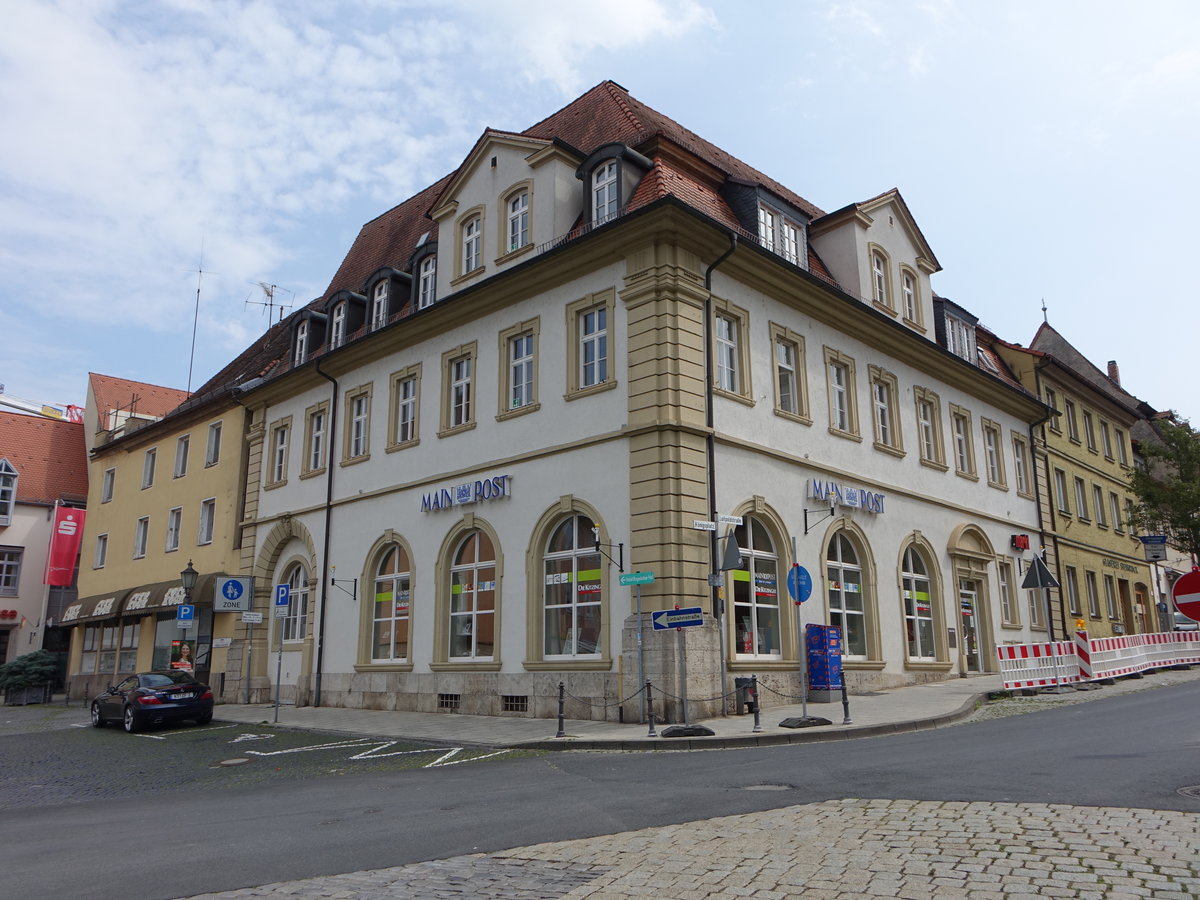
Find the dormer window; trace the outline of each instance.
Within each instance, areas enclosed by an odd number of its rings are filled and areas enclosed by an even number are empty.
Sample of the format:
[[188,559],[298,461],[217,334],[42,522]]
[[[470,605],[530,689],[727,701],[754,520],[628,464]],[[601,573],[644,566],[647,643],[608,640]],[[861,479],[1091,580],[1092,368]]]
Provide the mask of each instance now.
[[801,236],[803,232],[801,226],[778,210],[761,204],[758,209],[758,234],[760,244],[765,248],[783,257],[794,264],[803,265],[803,258],[801,252],[802,243]]
[[423,309],[432,305],[436,299],[436,255],[429,255],[422,260],[419,266],[418,293],[418,308]]
[[372,297],[372,304],[371,325],[373,331],[386,325],[388,317],[388,304],[389,284],[387,280],[382,280],[375,286]]
[[7,459],[0,459],[0,526],[7,526],[11,524],[13,512],[15,507],[18,476],[18,472]]
[[340,346],[345,342],[348,307],[348,303],[344,301],[337,304],[332,311],[329,345],[331,350]]
[[946,317],[946,332],[947,348],[956,355],[973,362],[976,360],[976,352],[973,327],[961,320],[951,316]]
[[482,265],[481,248],[481,238],[482,222],[481,217],[477,216],[469,220],[463,225],[462,238],[463,264],[463,275],[474,271]]
[[296,330],[294,360],[294,366],[300,366],[307,360],[308,356],[309,332],[310,323],[306,319],[298,324]]
[[594,225],[598,225],[615,217],[618,212],[618,168],[616,160],[611,159],[601,164],[594,172],[592,183],[593,189],[592,220]]
[[529,196],[527,191],[522,191],[509,200],[507,208],[508,216],[507,239],[509,252],[517,250],[529,244]]

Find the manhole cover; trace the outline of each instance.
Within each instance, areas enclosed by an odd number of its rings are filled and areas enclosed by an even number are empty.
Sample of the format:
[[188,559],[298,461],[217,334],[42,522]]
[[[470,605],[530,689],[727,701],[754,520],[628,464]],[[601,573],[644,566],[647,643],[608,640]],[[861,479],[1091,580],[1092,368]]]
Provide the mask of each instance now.
[[237,766],[249,763],[253,760],[249,758],[234,758],[221,761],[215,765],[219,767],[228,767]]
[[745,790],[754,791],[783,791],[794,790],[793,786],[786,784],[769,784],[763,784],[749,785],[744,787]]
[[1190,798],[1200,800],[1200,785],[1194,785],[1192,786],[1186,786],[1178,789],[1177,793]]

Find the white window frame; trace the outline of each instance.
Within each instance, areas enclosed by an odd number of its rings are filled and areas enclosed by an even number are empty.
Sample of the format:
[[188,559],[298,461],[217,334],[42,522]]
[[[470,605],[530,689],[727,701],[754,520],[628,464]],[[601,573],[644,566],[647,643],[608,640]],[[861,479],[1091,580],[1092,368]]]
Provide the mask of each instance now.
[[395,444],[405,444],[415,440],[417,436],[419,389],[419,383],[417,374],[411,374],[398,380],[397,385],[396,408],[396,427],[394,438]]
[[284,582],[290,586],[287,614],[280,619],[282,632],[282,642],[289,643],[301,641],[306,637],[307,618],[309,595],[309,581],[307,568],[302,563],[293,563],[286,571]]
[[1076,413],[1076,406],[1073,400],[1064,397],[1064,414],[1066,419],[1068,438],[1074,442],[1079,443],[1080,439],[1078,421]]
[[182,524],[182,507],[173,507],[168,512],[164,552],[173,552],[179,549]]
[[215,497],[203,500],[200,505],[199,516],[199,524],[197,542],[198,546],[212,544],[215,526]]
[[1003,455],[1002,432],[998,424],[985,419],[982,423],[984,441],[985,459],[988,481],[991,486],[1003,488],[1007,486]]
[[325,468],[327,448],[326,436],[328,417],[328,410],[324,407],[310,411],[307,418],[307,440],[306,457],[307,471],[312,472],[319,471]]
[[592,225],[598,226],[616,217],[619,212],[619,164],[614,158],[603,162],[594,169],[592,180]]
[[222,422],[220,421],[208,425],[208,434],[206,447],[205,466],[207,467],[217,464],[220,460],[220,455],[222,431]]
[[477,215],[470,218],[462,225],[462,274],[469,274],[482,266],[482,217]]
[[1104,492],[1102,486],[1093,484],[1092,487],[1092,496],[1096,524],[1100,527],[1107,528],[1109,524],[1106,513]]
[[1112,460],[1114,457],[1111,430],[1109,423],[1103,419],[1100,421],[1101,437],[1101,442],[1103,453],[1106,459]]
[[329,348],[332,350],[344,345],[347,336],[346,331],[348,320],[349,301],[343,300],[335,305],[330,316],[330,329]]
[[1124,432],[1120,429],[1114,429],[1114,438],[1116,445],[1118,460],[1121,466],[1128,466],[1128,462],[1127,447]]
[[1125,521],[1122,512],[1120,498],[1117,493],[1109,491],[1110,508],[1112,517],[1113,530],[1117,533],[1124,533],[1125,529]]
[[901,286],[903,302],[903,314],[907,320],[914,323],[918,321],[917,290],[917,284],[915,276],[910,272],[902,270],[901,275]]
[[387,324],[387,311],[389,292],[389,282],[386,278],[379,281],[373,290],[371,323],[372,330],[377,330]]
[[1101,615],[1100,609],[1099,592],[1095,571],[1085,570],[1085,586],[1088,604],[1088,613],[1091,618],[1099,619]]
[[281,484],[287,480],[287,469],[290,440],[290,425],[287,421],[275,426],[272,430],[270,472],[269,483],[274,484]]
[[1072,511],[1069,498],[1067,478],[1065,470],[1058,468],[1054,468],[1054,480],[1056,503],[1059,513],[1066,515],[1072,515]]
[[[449,640],[446,649],[449,661],[490,661],[495,658],[500,620],[498,575],[499,571],[499,552],[490,536],[478,528],[462,535],[455,544],[450,569],[450,601],[446,607]],[[485,616],[491,616],[493,640],[492,653],[485,655],[479,653],[480,620]],[[461,594],[469,594],[469,600],[460,611],[454,611],[453,600],[455,582],[463,575],[468,576],[459,585]],[[470,653],[450,655],[455,638],[470,635]],[[475,539],[475,559],[461,563],[456,562],[465,544],[473,535]],[[491,609],[480,608],[478,595],[491,592],[492,598]],[[492,559],[482,559],[481,544],[485,539],[491,547]],[[492,573],[490,581],[481,579],[481,574],[489,569]]]
[[449,427],[456,428],[469,424],[472,420],[473,358],[469,355],[463,355],[450,361],[450,394]]
[[581,389],[598,386],[608,381],[608,308],[606,304],[600,303],[578,313],[579,357],[579,385]]
[[145,557],[147,548],[149,525],[149,516],[142,516],[137,519],[135,526],[135,534],[133,544],[133,559],[140,559]]
[[800,374],[798,368],[800,352],[796,341],[782,335],[775,335],[774,352],[776,372],[777,406],[778,410],[794,416],[801,416],[805,414],[801,401],[800,388]]
[[952,437],[954,444],[955,454],[956,474],[966,477],[977,477],[970,412],[951,403],[950,412],[952,427]]
[[[372,663],[408,663],[412,648],[411,615],[412,603],[412,564],[407,549],[399,541],[393,541],[381,550],[375,569],[371,642],[370,654]],[[387,656],[375,655],[379,646],[378,631],[381,625],[386,625],[390,630],[391,637],[390,648],[392,652]],[[397,625],[403,623],[406,651],[404,655],[396,655],[395,650]],[[386,589],[391,595],[390,611],[385,615],[379,613],[381,589]],[[390,572],[383,572],[383,566],[393,557],[396,561]],[[403,606],[402,612],[399,606],[401,602]]]
[[721,390],[736,394],[741,394],[740,373],[740,332],[738,318],[718,313],[715,317],[715,328],[717,387]]
[[1076,476],[1074,478],[1074,486],[1076,505],[1076,517],[1082,521],[1090,520],[1086,484],[1083,478]]
[[97,534],[93,560],[93,569],[99,569],[104,568],[106,564],[109,537],[108,533]]
[[1084,410],[1082,414],[1085,441],[1088,449],[1093,452],[1097,452],[1098,448],[1095,431],[1094,419],[1090,411]]
[[156,448],[151,448],[145,451],[143,469],[141,488],[146,489],[153,486],[156,466]]
[[1012,563],[1005,559],[998,559],[997,564],[997,576],[1002,622],[1006,624],[1019,624],[1016,614],[1016,607],[1013,586],[1013,568]]
[[886,308],[891,306],[888,288],[888,260],[881,251],[873,251],[871,255],[871,270],[872,298],[875,303]]
[[[574,513],[558,521],[550,530],[542,555],[542,653],[544,659],[600,659],[605,615],[603,561],[591,539],[580,541],[581,533],[586,535],[590,524],[583,515]],[[597,628],[589,649],[583,650],[583,621],[590,612],[597,617]],[[547,623],[551,616],[564,614],[569,618],[568,636],[563,640],[557,628],[553,637]],[[571,536],[570,547],[560,550],[550,551],[551,543],[562,530],[568,530]],[[555,653],[550,651],[551,642],[558,643]]]
[[0,547],[0,596],[9,597],[17,597],[20,592],[20,574],[24,551],[24,547],[14,546]]
[[1031,473],[1029,467],[1029,453],[1027,441],[1021,436],[1014,433],[1012,442],[1014,461],[1014,474],[1016,487],[1018,494],[1029,496],[1031,492]]
[[1078,579],[1078,572],[1076,567],[1072,566],[1066,566],[1064,570],[1064,576],[1065,588],[1068,604],[1068,611],[1071,616],[1077,617],[1081,615],[1080,597]]
[[[906,657],[909,661],[934,662],[937,658],[937,646],[934,609],[933,583],[929,573],[930,563],[917,546],[911,544],[905,549],[902,559],[902,594],[904,617],[906,629]],[[920,562],[921,572],[913,564],[913,559]],[[920,596],[923,592],[925,598],[924,609],[920,601]],[[927,639],[929,646],[924,646]]]
[[437,267],[436,254],[431,253],[423,258],[419,266],[418,281],[418,309],[424,309],[436,303],[437,287]]
[[534,331],[527,330],[508,338],[508,410],[525,408],[536,402],[535,379],[535,365],[536,337]]
[[349,403],[349,411],[350,427],[348,431],[348,458],[356,458],[367,456],[369,440],[370,395],[367,392],[360,392],[351,397]]
[[102,503],[107,503],[112,501],[114,492],[116,467],[105,469],[103,474],[100,501]]
[[526,246],[529,242],[529,191],[523,190],[508,199],[507,208],[507,236],[508,252],[513,252]]
[[297,367],[305,363],[308,357],[308,345],[310,333],[310,320],[304,319],[297,324],[296,330],[293,366]]
[[[729,574],[737,579],[728,587],[729,607],[732,611],[735,658],[739,660],[782,660],[783,623],[786,607],[782,604],[780,595],[783,563],[778,553],[778,543],[764,519],[750,514],[734,532],[742,561],[738,569]],[[745,592],[739,596],[738,583],[745,585]],[[760,534],[768,546],[758,547]],[[764,647],[763,638],[768,635],[770,639]]]
[[1103,578],[1105,602],[1106,611],[1109,619],[1113,621],[1120,621],[1121,617],[1117,603],[1117,593],[1115,579],[1113,575],[1105,574]]
[[893,374],[872,364],[869,368],[876,449],[901,452],[903,448],[899,418],[897,413],[898,403],[898,382]]

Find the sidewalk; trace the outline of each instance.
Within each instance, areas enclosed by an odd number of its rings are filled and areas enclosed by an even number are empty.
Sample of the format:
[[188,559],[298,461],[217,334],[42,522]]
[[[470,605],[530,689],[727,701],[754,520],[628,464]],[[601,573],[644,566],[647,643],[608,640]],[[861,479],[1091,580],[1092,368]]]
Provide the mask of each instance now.
[[[657,737],[648,737],[648,725],[572,719],[564,720],[565,737],[556,739],[557,719],[549,719],[370,710],[344,708],[279,706],[278,725],[297,729],[451,744],[529,749],[650,750],[718,749],[859,738],[940,727],[969,716],[989,692],[1002,690],[1001,677],[995,673],[849,696],[850,724],[844,724],[842,703],[808,703],[808,716],[828,719],[833,724],[793,729],[778,727],[783,719],[802,716],[802,705],[772,706],[760,715],[761,733],[753,733],[754,715],[733,715],[698,721],[715,732],[714,736],[665,738],[661,734],[666,725],[656,725]],[[216,707],[214,719],[249,724],[274,724],[276,713],[273,704],[222,704]]]

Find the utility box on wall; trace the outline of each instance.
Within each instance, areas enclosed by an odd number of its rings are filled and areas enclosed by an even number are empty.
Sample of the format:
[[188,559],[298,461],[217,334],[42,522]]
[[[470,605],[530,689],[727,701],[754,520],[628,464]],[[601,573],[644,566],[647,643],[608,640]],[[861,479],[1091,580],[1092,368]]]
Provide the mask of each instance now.
[[806,628],[806,646],[809,688],[809,699],[816,702],[832,702],[836,699],[840,700],[842,685],[842,641],[840,628],[836,626],[816,624],[808,624]]

